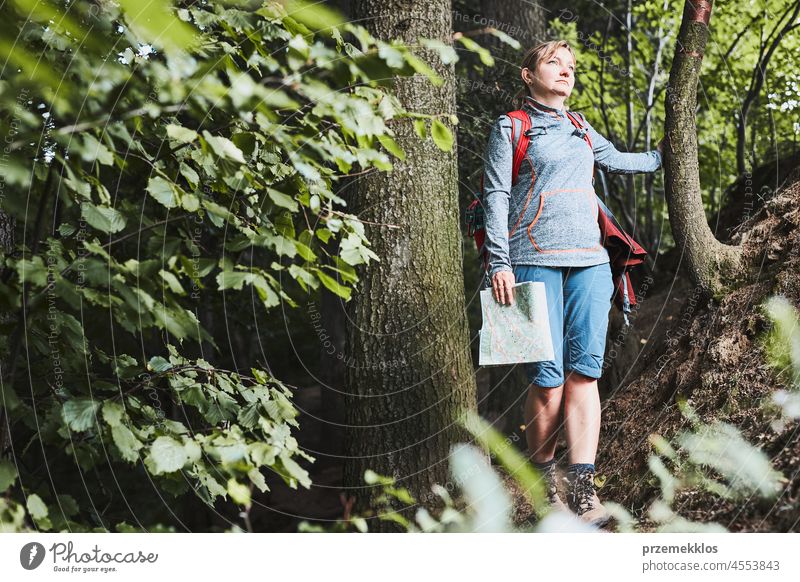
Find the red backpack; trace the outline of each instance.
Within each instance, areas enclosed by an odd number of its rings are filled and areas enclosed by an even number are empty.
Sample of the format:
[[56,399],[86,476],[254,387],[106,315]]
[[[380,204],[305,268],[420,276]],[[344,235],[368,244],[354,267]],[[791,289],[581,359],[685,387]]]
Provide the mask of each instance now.
[[[647,254],[643,247],[624,231],[612,213],[598,196],[598,223],[603,244],[609,255],[613,281],[615,286],[614,303],[623,313],[626,325],[629,325],[628,314],[636,303],[635,295],[632,290],[630,271],[633,267],[643,263]],[[476,198],[468,207],[466,213],[467,235],[473,237],[481,260],[486,282],[488,287],[488,253],[485,248],[485,216],[481,198],[483,191],[483,176],[482,174],[480,191]],[[515,147],[512,166],[512,184],[516,182],[521,163],[527,151],[530,139],[527,133],[531,126],[530,116],[523,110],[515,110],[506,114],[512,119],[511,140]],[[583,132],[583,138],[592,149],[591,140],[587,128],[581,115],[566,111],[567,116],[575,127]]]

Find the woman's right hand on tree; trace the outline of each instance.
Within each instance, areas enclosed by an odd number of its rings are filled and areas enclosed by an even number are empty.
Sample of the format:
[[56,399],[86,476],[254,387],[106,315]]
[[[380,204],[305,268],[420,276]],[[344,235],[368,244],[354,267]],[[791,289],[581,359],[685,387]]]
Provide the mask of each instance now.
[[512,305],[513,301],[513,288],[515,284],[515,277],[513,271],[497,271],[492,278],[492,282],[493,294],[496,301],[502,304]]

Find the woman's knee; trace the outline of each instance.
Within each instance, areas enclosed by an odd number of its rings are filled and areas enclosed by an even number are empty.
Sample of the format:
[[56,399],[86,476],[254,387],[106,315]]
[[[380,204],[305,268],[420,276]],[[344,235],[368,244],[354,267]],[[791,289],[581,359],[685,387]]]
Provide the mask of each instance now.
[[564,385],[552,386],[553,387],[542,386],[534,383],[530,383],[528,389],[533,398],[542,405],[551,405],[560,404],[563,394]]

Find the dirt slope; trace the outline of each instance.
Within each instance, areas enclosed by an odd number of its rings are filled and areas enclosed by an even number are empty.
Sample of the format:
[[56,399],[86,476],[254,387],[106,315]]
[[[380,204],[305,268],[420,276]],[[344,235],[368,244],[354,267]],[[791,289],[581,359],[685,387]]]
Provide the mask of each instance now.
[[[730,243],[741,244],[747,261],[758,274],[756,280],[717,303],[704,300],[692,286],[682,268],[672,284],[643,299],[632,335],[621,350],[636,351],[631,363],[631,354],[624,355],[626,374],[617,367],[610,375],[615,381],[603,386],[611,393],[604,403],[602,429],[597,461],[598,471],[608,477],[600,496],[620,503],[642,518],[657,491],[654,481],[648,480],[647,459],[650,452],[647,436],[654,432],[670,438],[686,426],[675,402],[678,397],[687,398],[704,421],[723,420],[738,426],[749,441],[760,446],[789,481],[776,503],[754,500],[733,505],[700,491],[685,491],[679,494],[674,507],[684,517],[701,522],[716,521],[734,531],[761,531],[784,532],[800,530],[800,507],[798,503],[800,438],[796,421],[779,434],[770,427],[770,418],[759,405],[781,386],[766,361],[760,341],[769,324],[759,306],[772,294],[784,294],[796,307],[800,305],[800,172],[796,172],[783,188],[767,200],[746,221],[731,230]],[[641,520],[644,528],[650,527],[646,519]],[[613,322],[609,350],[613,345]]]

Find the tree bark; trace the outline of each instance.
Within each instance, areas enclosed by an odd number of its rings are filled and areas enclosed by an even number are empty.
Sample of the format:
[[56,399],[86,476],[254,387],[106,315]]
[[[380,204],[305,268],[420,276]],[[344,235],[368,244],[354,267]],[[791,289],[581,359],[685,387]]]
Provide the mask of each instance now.
[[709,228],[702,203],[700,185],[696,122],[696,90],[704,51],[709,33],[708,26],[713,2],[705,0],[687,0],[685,6],[667,91],[665,109],[666,116],[665,173],[665,190],[673,235],[676,243],[685,253],[691,278],[705,293],[715,296],[723,295],[736,284],[743,274],[740,248],[719,243]]
[[[545,8],[539,3],[522,0],[507,0],[499,2],[495,0],[481,0],[480,6],[481,14],[477,24],[483,24],[485,19],[487,26],[491,26],[507,34],[522,44],[522,52],[535,45],[545,40],[546,24]],[[484,40],[480,40],[483,45],[492,45],[514,51],[495,37],[488,37]]]
[[[423,141],[416,136],[409,120],[399,120],[394,126],[397,141],[406,152],[406,161],[395,160],[392,173],[368,173],[355,183],[351,209],[367,222],[366,233],[380,259],[359,268],[360,283],[348,304],[346,387],[347,391],[344,484],[356,498],[356,509],[373,505],[380,488],[363,483],[366,468],[396,478],[422,505],[435,510],[437,505],[430,486],[448,482],[448,456],[452,444],[470,440],[457,418],[463,407],[475,410],[476,386],[470,352],[465,306],[455,150],[446,153],[438,149],[430,138]],[[454,66],[443,66],[437,57],[416,45],[421,36],[452,44],[452,19],[449,1],[438,0],[425,2],[357,0],[351,4],[355,18],[363,18],[372,35],[384,40],[399,39],[407,44],[445,80],[438,88],[422,75],[395,79],[395,92],[406,110],[445,116],[455,113]],[[370,530],[392,530],[392,524],[371,519]]]

